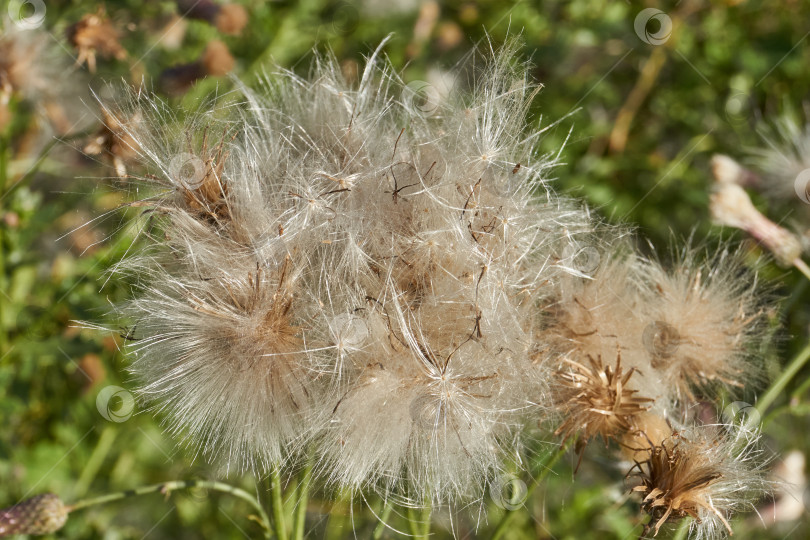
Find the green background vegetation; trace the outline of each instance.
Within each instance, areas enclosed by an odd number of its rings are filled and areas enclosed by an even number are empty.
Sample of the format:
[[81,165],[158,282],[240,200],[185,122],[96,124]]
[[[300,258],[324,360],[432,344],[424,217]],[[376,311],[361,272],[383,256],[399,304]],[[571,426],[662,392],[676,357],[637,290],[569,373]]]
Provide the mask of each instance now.
[[[420,7],[378,10],[354,2],[240,0],[251,16],[242,36],[221,36],[205,22],[190,21],[182,47],[172,51],[153,44],[175,7],[174,2],[106,1],[106,10],[121,31],[128,60],[101,61],[91,84],[143,76],[150,85],[165,68],[196,59],[210,39],[224,39],[237,60],[236,74],[249,78],[259,66],[278,64],[306,74],[313,47],[332,50],[348,70],[391,32],[385,51],[407,80],[428,80],[431,68],[451,69],[472,48],[520,35],[520,56],[534,64],[529,76],[545,86],[533,105],[535,126],[565,118],[540,142],[542,151],[556,152],[573,128],[555,175],[554,188],[585,200],[610,222],[630,224],[665,257],[673,238],[691,235],[711,246],[736,235],[711,225],[708,210],[711,154],[720,152],[738,156],[746,145],[760,144],[754,128],[788,108],[802,109],[810,85],[809,2],[786,0],[782,2],[732,1],[633,4],[617,0],[558,2],[443,2],[426,39],[414,37]],[[9,175],[0,186],[0,217],[14,214],[19,220],[0,219],[3,264],[0,290],[0,508],[41,492],[52,491],[69,500],[166,480],[216,477],[208,467],[163,434],[158,420],[142,409],[124,423],[107,422],[96,409],[96,395],[106,385],[128,386],[120,335],[76,328],[72,321],[105,322],[109,304],[127,297],[126,285],[108,278],[110,269],[125,253],[136,232],[120,214],[71,233],[74,228],[122,203],[109,165],[80,156],[81,138],[57,143],[32,174],[24,174],[34,158],[19,151],[33,111],[18,103],[15,123],[2,136],[2,153]],[[593,445],[575,479],[572,455],[564,457],[529,499],[505,538],[607,539],[637,537],[640,531],[638,505],[624,496],[622,473],[611,467],[611,454]],[[243,502],[220,494],[194,492],[136,498],[75,514],[57,538],[257,538],[259,528],[246,518],[251,509]],[[784,325],[777,344],[765,356],[771,377],[806,343],[809,319],[807,282],[796,273],[769,264],[763,272],[784,299],[778,306]],[[810,449],[810,380],[807,368],[796,377],[765,421],[765,443],[773,453]],[[352,538],[368,538],[377,522],[362,501],[316,496],[310,504],[311,538]],[[48,1],[44,28],[68,51],[65,29],[100,4],[94,1]],[[632,28],[638,11],[652,5],[671,15],[675,25],[669,41],[657,47],[643,42]],[[761,529],[754,514],[734,521],[735,538],[803,538],[810,534],[807,512],[801,520]],[[501,512],[487,501],[492,521],[474,530],[479,508],[458,511],[457,532],[460,538],[488,537]],[[204,80],[183,97],[166,98],[180,107],[233,86],[227,78]],[[806,205],[769,206],[760,200],[761,208],[777,222],[806,222]],[[437,537],[448,537],[446,511],[435,518]],[[617,119],[629,120],[625,144],[618,145]],[[227,480],[253,491],[253,479],[233,475]],[[393,524],[405,531],[404,520]]]

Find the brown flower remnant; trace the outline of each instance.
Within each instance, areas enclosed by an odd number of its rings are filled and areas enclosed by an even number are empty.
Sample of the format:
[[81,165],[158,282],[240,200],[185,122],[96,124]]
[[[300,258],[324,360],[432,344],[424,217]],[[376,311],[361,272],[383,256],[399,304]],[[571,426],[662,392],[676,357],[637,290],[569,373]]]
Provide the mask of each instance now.
[[68,515],[68,510],[58,496],[49,492],[26,500],[6,509],[0,510],[0,537],[23,534],[28,535],[42,535],[51,534],[61,529],[67,521]]
[[187,18],[203,20],[215,26],[219,32],[229,35],[239,35],[248,22],[248,16],[244,7],[238,4],[228,4],[220,5],[210,0],[177,0],[177,4],[178,10],[182,16]]
[[219,77],[230,73],[234,68],[235,60],[224,43],[218,40],[210,41],[200,58],[192,63],[179,65],[165,70],[160,77],[160,85],[167,94],[174,95],[180,95],[188,91],[196,81],[207,76]]
[[[183,202],[187,210],[199,218],[213,225],[223,225],[231,220],[231,215],[227,200],[228,192],[228,186],[223,177],[223,172],[229,153],[225,148],[227,132],[223,132],[221,139],[215,146],[208,148],[208,130],[206,129],[203,135],[202,147],[198,158],[193,154],[189,156],[189,161],[175,171]],[[187,172],[186,166],[191,167]]]
[[106,14],[102,6],[94,13],[84,15],[81,20],[68,28],[67,33],[68,40],[78,52],[77,64],[82,66],[86,61],[90,71],[94,73],[96,69],[96,56],[100,55],[104,58],[114,58],[121,61],[127,57],[127,53],[119,41],[119,33]]
[[631,474],[638,477],[642,483],[631,490],[643,494],[642,509],[650,514],[655,522],[654,528],[656,536],[662,524],[671,518],[681,518],[687,515],[699,521],[702,513],[709,512],[715,515],[730,533],[732,532],[727,520],[712,502],[711,488],[723,476],[711,459],[712,454],[690,449],[684,441],[676,434],[659,445],[651,445],[644,461],[636,463],[635,469]]
[[588,365],[567,358],[563,361],[573,369],[561,373],[563,387],[563,406],[566,418],[563,424],[556,430],[555,435],[564,435],[564,442],[577,433],[582,435],[577,445],[580,452],[592,437],[601,436],[607,446],[608,441],[623,432],[629,432],[635,428],[635,417],[647,409],[653,399],[635,395],[639,392],[627,386],[636,369],[632,368],[625,372],[621,365],[621,354],[617,353],[616,366],[605,366],[600,357],[588,356]]
[[142,120],[140,114],[136,112],[127,119],[122,113],[102,108],[102,125],[89,142],[84,146],[83,151],[92,156],[104,156],[110,159],[119,178],[127,178],[127,164],[137,159],[140,147],[134,137],[134,131]]
[[643,458],[635,460],[635,464],[628,474],[628,478],[633,478],[639,483],[631,490],[642,495],[641,508],[653,518],[645,531],[654,528],[656,534],[665,522],[691,516],[690,537],[696,540],[712,540],[733,533],[728,520],[733,513],[753,508],[757,497],[770,489],[772,484],[764,478],[762,452],[758,448],[759,432],[742,426],[726,425],[700,425],[680,428],[660,443],[648,439],[643,449]]

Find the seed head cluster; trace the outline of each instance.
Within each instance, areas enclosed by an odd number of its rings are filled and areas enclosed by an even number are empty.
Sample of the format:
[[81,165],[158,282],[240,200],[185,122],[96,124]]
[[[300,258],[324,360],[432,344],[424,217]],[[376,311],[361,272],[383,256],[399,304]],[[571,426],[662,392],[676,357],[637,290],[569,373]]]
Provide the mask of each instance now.
[[377,50],[369,59],[357,85],[347,83],[333,58],[319,58],[307,79],[283,70],[223,98],[219,105],[180,122],[166,105],[140,92],[113,113],[117,137],[140,161],[137,177],[127,175],[141,197],[130,206],[145,212],[141,249],[116,267],[135,281],[133,299],[121,308],[134,327],[132,372],[171,430],[203,455],[231,469],[262,472],[315,453],[316,471],[328,485],[438,503],[479,496],[540,423],[557,422],[556,433],[563,439],[615,441],[636,460],[636,473],[647,475],[643,503],[661,521],[690,514],[725,521],[733,505],[719,505],[713,487],[744,477],[745,465],[705,473],[712,478],[690,502],[651,477],[655,460],[670,462],[692,438],[726,453],[725,438],[682,434],[673,422],[698,399],[711,399],[716,387],[741,387],[756,370],[751,349],[763,320],[758,294],[738,257],[725,251],[700,264],[694,252],[683,253],[672,269],[636,253],[624,232],[601,224],[582,205],[553,193],[547,180],[558,155],[538,155],[538,132],[525,129],[528,109],[536,90],[508,46],[475,73],[471,90],[456,89],[438,101],[401,80]]

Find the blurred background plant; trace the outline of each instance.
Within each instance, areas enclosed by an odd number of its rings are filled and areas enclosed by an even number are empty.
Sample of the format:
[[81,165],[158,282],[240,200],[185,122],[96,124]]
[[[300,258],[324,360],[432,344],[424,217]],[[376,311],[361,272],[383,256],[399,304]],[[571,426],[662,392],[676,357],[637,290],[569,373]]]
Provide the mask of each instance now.
[[[80,329],[70,321],[103,321],[110,304],[127,296],[124,285],[107,281],[109,269],[125,254],[137,232],[119,213],[106,215],[126,200],[114,187],[131,165],[119,132],[101,127],[102,113],[87,85],[104,101],[113,98],[105,81],[146,82],[179,108],[233,88],[228,72],[247,79],[272,62],[306,74],[313,49],[333,49],[347,78],[356,78],[363,56],[393,31],[385,52],[430,100],[454,82],[447,72],[472,48],[521,34],[524,55],[535,67],[530,77],[546,86],[533,105],[537,120],[544,125],[564,118],[541,143],[544,150],[556,153],[564,142],[564,165],[555,170],[555,189],[583,199],[612,222],[632,223],[663,254],[672,237],[696,236],[710,245],[748,237],[713,225],[709,208],[712,189],[711,158],[715,152],[749,160],[754,175],[776,175],[760,153],[740,149],[768,147],[761,136],[785,126],[784,114],[792,114],[799,127],[810,81],[808,35],[803,21],[810,19],[810,5],[804,2],[698,1],[629,3],[605,0],[563,2],[437,1],[237,1],[229,7],[211,2],[69,1],[4,1],[0,59],[0,397],[0,508],[49,490],[67,501],[174,479],[214,480],[209,468],[177,448],[154,419],[132,402],[119,348],[126,336]],[[596,452],[581,467],[573,484],[574,455],[566,454],[538,486],[512,477],[503,483],[505,492],[485,499],[489,523],[454,518],[451,532],[448,511],[435,512],[434,537],[490,537],[505,510],[519,506],[501,538],[625,538],[640,534],[638,506],[623,494],[621,473],[600,465]],[[57,534],[64,538],[236,538],[261,536],[261,529],[245,517],[254,512],[247,502],[212,489],[180,490],[168,499],[155,495],[87,509]],[[810,371],[804,367],[792,378],[763,417],[766,447],[777,456],[775,470],[793,485],[778,489],[773,502],[761,505],[767,528],[752,514],[734,522],[735,538],[803,538],[810,533],[805,502],[804,461],[810,446]],[[810,319],[808,281],[799,273],[772,263],[762,270],[782,294],[780,344],[767,358],[766,370],[772,379],[805,347]],[[311,538],[398,537],[398,532],[379,526],[380,501],[313,498],[307,509],[307,527]],[[783,198],[750,190],[755,205],[772,220],[803,237],[808,219],[807,197],[790,197]],[[396,508],[387,517],[392,529],[409,530]],[[254,479],[233,477],[227,481],[253,493]],[[761,249],[751,242],[751,258]]]

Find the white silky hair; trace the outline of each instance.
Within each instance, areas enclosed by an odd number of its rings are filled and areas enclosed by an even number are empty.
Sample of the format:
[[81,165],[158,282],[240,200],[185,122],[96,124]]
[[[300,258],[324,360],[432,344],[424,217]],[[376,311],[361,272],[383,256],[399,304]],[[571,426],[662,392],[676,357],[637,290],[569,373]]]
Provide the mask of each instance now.
[[168,106],[143,91],[116,107],[139,122],[122,127],[135,142],[145,170],[136,186],[149,223],[135,253],[116,266],[115,272],[136,277],[132,299],[119,309],[134,325],[131,371],[140,384],[140,395],[160,413],[170,432],[206,458],[230,470],[266,473],[273,467],[311,458],[322,481],[339,489],[370,490],[414,504],[460,501],[481,496],[517,454],[527,426],[545,423],[556,414],[551,397],[560,339],[549,328],[549,306],[572,300],[571,280],[588,283],[602,277],[575,255],[590,250],[606,264],[624,232],[598,223],[582,205],[553,193],[548,176],[561,154],[540,155],[537,146],[542,130],[527,128],[529,107],[538,87],[526,79],[526,66],[515,62],[515,43],[491,52],[468,92],[460,84],[426,108],[418,86],[405,84],[382,55],[382,45],[370,56],[356,86],[346,82],[334,57],[318,56],[308,78],[281,70],[225,95],[181,121]]

